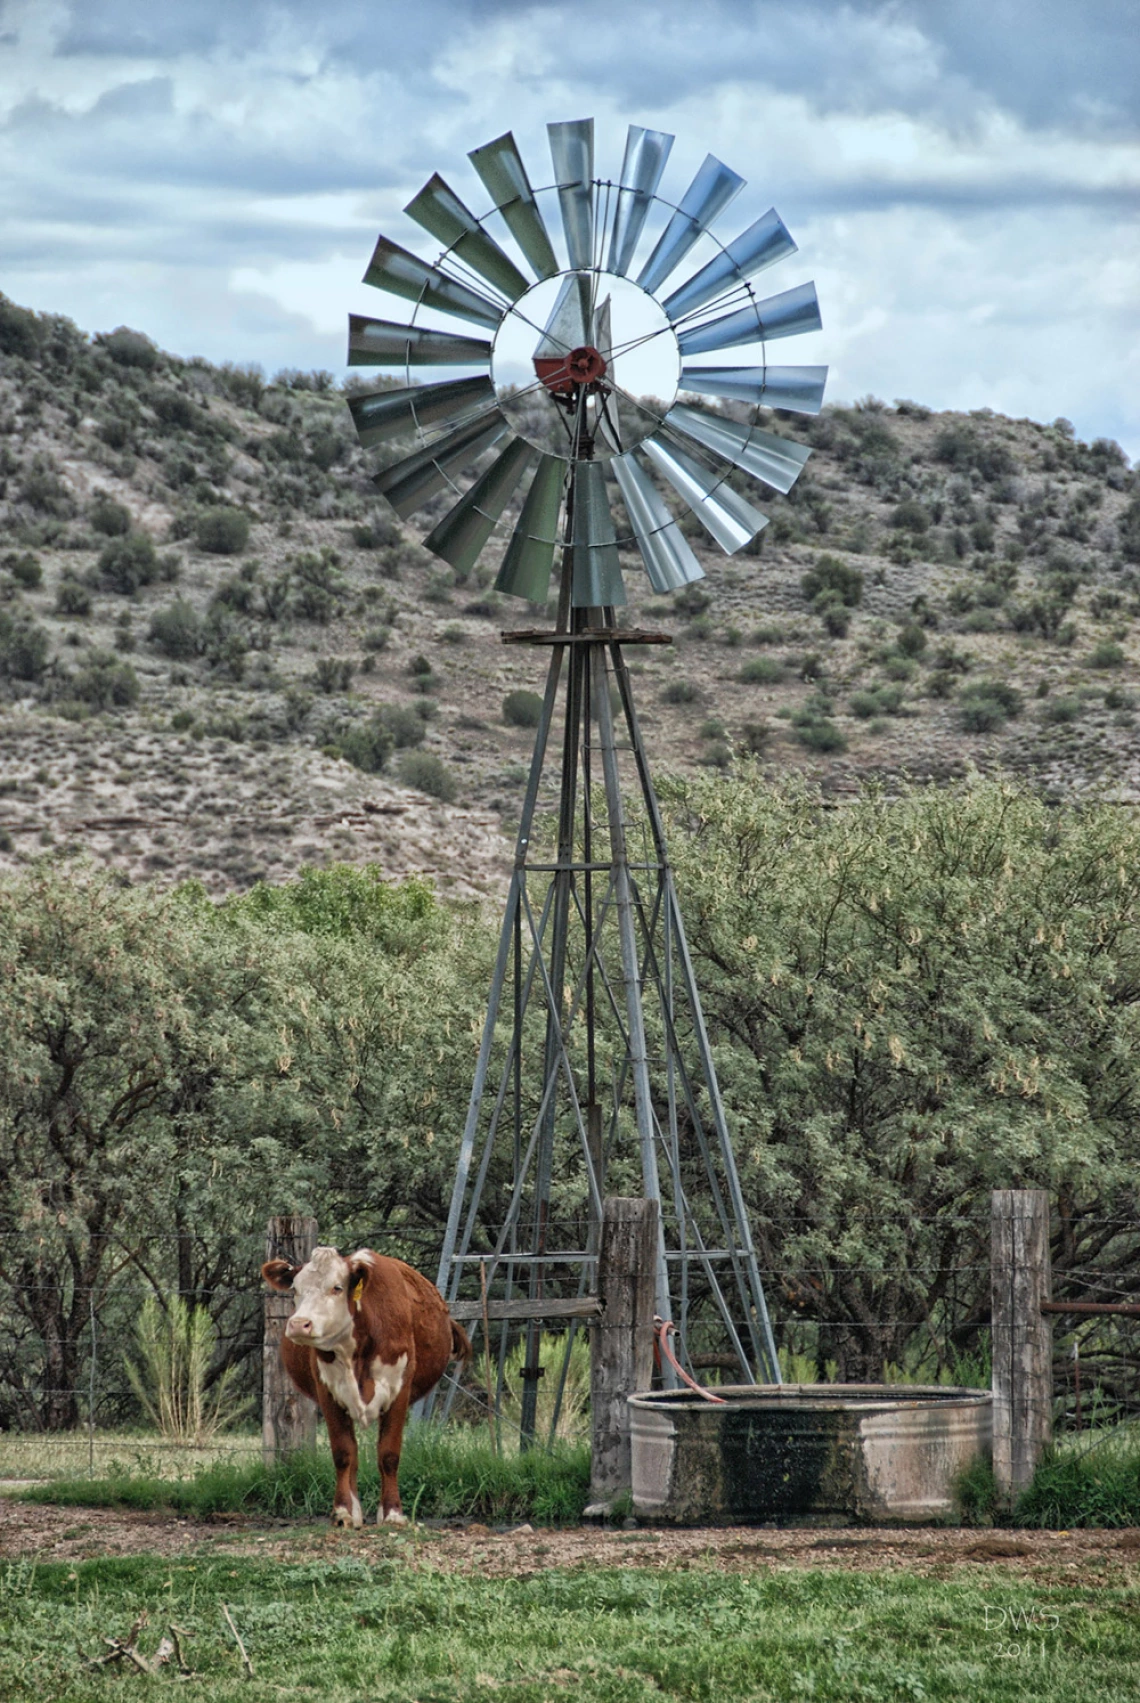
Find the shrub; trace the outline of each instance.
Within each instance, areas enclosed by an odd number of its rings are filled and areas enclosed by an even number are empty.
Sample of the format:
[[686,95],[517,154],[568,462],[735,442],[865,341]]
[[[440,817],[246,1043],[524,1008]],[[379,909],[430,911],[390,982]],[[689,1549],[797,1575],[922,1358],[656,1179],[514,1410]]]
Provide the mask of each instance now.
[[164,425],[176,430],[186,430],[192,426],[195,418],[195,411],[189,399],[179,392],[170,390],[157,390],[152,397],[152,405],[160,421]]
[[766,722],[753,720],[743,723],[739,743],[745,753],[751,755],[759,755],[770,742],[772,730]]
[[401,705],[383,705],[377,713],[389,733],[396,748],[401,750],[416,747],[422,744],[426,734],[425,718],[415,710]]
[[931,523],[931,515],[923,505],[914,499],[905,499],[896,505],[891,514],[889,524],[893,529],[910,531],[914,533],[926,533]]
[[816,560],[815,565],[802,576],[801,585],[804,597],[813,604],[820,595],[827,592],[837,592],[842,603],[848,607],[857,607],[862,601],[864,583],[862,573],[831,554],[822,554]]
[[88,512],[88,522],[95,531],[108,537],[125,536],[131,529],[132,515],[125,505],[101,491],[93,501]]
[[676,705],[696,702],[700,696],[699,688],[690,681],[680,679],[668,683],[661,692],[661,697],[663,702]]
[[825,629],[831,637],[842,638],[848,634],[851,622],[851,612],[842,602],[835,592],[823,594],[813,602],[813,607],[820,616]]
[[341,737],[336,746],[338,754],[355,767],[365,773],[380,773],[386,765],[391,755],[394,743],[391,733],[385,725],[379,714],[375,714],[365,723],[350,728]]
[[898,650],[906,657],[913,658],[921,654],[927,647],[927,633],[918,622],[909,622],[900,629],[896,641]]
[[116,364],[145,370],[153,370],[159,363],[159,351],[150,339],[144,334],[121,325],[110,333],[96,335],[94,341],[105,349]]
[[385,516],[378,516],[369,521],[356,524],[351,529],[352,542],[359,549],[373,550],[392,547],[401,543],[401,535],[397,526]]
[[1135,562],[1140,562],[1140,495],[1135,495],[1121,514],[1118,524],[1118,533],[1121,550],[1126,559]]
[[326,656],[318,659],[314,668],[313,681],[319,691],[328,694],[347,691],[351,684],[353,669],[351,660]]
[[250,532],[249,518],[242,511],[229,507],[217,507],[204,510],[195,520],[195,539],[199,548],[208,553],[227,555],[240,554],[248,544]]
[[89,589],[76,579],[64,578],[57,589],[55,608],[57,614],[69,616],[84,617],[91,613],[92,601]]
[[822,717],[803,721],[795,727],[795,736],[801,744],[810,750],[825,753],[843,751],[847,746],[846,737],[836,723],[828,718]]
[[119,415],[112,414],[102,417],[99,421],[96,429],[98,438],[110,448],[119,451],[125,449],[132,439],[132,424]]
[[1114,669],[1123,666],[1125,659],[1125,653],[1119,644],[1109,641],[1102,641],[1095,646],[1089,658],[1089,666],[1098,669]]
[[691,584],[684,587],[674,595],[673,606],[676,611],[694,617],[702,615],[711,607],[711,597],[709,592],[698,584]]
[[41,678],[46,669],[49,656],[49,642],[47,630],[30,620],[13,621],[0,610],[0,675],[17,681],[34,682]]
[[31,551],[21,552],[9,552],[3,557],[2,565],[13,577],[20,586],[27,590],[34,590],[42,585],[43,576],[41,562]]
[[1077,720],[1083,712],[1084,706],[1080,698],[1071,695],[1046,701],[1043,712],[1043,720],[1052,724],[1068,724]]
[[50,464],[38,458],[23,478],[19,493],[20,499],[38,513],[59,518],[67,518],[75,512],[75,506],[69,489]]
[[36,313],[20,307],[0,294],[0,352],[32,361],[40,350],[41,330]]
[[367,630],[364,634],[361,642],[364,649],[371,653],[378,652],[386,648],[390,642],[391,632],[389,626],[375,626]]
[[960,694],[961,724],[967,732],[981,733],[993,731],[1003,725],[1006,720],[1019,714],[1022,707],[1022,695],[1003,681],[977,681],[963,688]]
[[438,756],[428,752],[412,751],[405,756],[400,765],[400,779],[405,786],[421,791],[444,802],[452,802],[458,793],[454,776]]
[[132,706],[140,696],[140,683],[133,667],[121,661],[111,653],[92,651],[87,657],[85,666],[70,677],[68,687],[72,697],[99,710]]
[[164,609],[158,611],[152,616],[149,627],[149,638],[162,653],[173,660],[186,660],[197,656],[202,646],[203,624],[197,613],[189,603],[180,598]]
[[178,1295],[171,1296],[164,1310],[153,1295],[146,1298],[135,1326],[141,1365],[125,1361],[128,1379],[145,1412],[164,1438],[201,1447],[244,1415],[250,1399],[237,1397],[233,1385],[240,1374],[237,1366],[228,1366],[206,1392],[217,1332],[214,1324],[204,1307],[190,1308]]
[[508,725],[520,728],[532,729],[537,727],[541,719],[543,707],[543,698],[532,690],[516,689],[507,694],[502,703],[502,719]]
[[903,700],[903,689],[897,685],[877,685],[853,694],[849,702],[849,710],[858,718],[866,720],[885,715],[894,716],[900,713]]
[[134,532],[110,539],[101,552],[96,567],[98,578],[107,589],[126,595],[134,595],[141,586],[152,583],[159,575],[159,565],[153,543],[145,533]]
[[786,678],[786,669],[783,663],[768,657],[762,656],[750,659],[741,666],[737,677],[741,682],[751,684],[777,684]]

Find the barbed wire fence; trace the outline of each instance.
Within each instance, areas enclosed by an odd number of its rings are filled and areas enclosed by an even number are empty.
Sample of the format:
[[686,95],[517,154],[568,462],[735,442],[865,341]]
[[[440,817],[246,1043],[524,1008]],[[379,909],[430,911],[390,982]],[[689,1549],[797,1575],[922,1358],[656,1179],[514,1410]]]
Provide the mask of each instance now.
[[[248,1282],[162,1286],[144,1271],[162,1260],[124,1260],[112,1279],[86,1289],[70,1280],[23,1283],[0,1280],[0,1313],[8,1322],[0,1348],[0,1477],[23,1476],[33,1439],[41,1457],[94,1475],[112,1468],[145,1470],[146,1461],[183,1462],[188,1470],[215,1460],[253,1463],[263,1456],[260,1434],[265,1290],[260,1278],[266,1233],[260,1229],[228,1237],[228,1264],[249,1271]],[[955,1229],[968,1239],[974,1257],[943,1263],[919,1257],[905,1265],[844,1264],[836,1258],[760,1266],[790,1381],[829,1381],[836,1369],[828,1348],[839,1337],[877,1343],[889,1338],[903,1344],[903,1357],[882,1367],[883,1382],[988,1382],[990,1265],[988,1205],[971,1214],[916,1217],[910,1222]],[[1054,1296],[1067,1302],[1136,1309],[1130,1312],[1053,1317],[1053,1427],[1058,1438],[1140,1420],[1140,1273],[1136,1264],[1067,1263],[1061,1234],[1061,1257],[1054,1256]],[[136,1323],[148,1296],[168,1305],[173,1295],[210,1313],[217,1341],[207,1381],[207,1394],[230,1367],[248,1403],[238,1426],[196,1440],[163,1436],[149,1425],[125,1365],[139,1361]],[[72,1376],[54,1382],[52,1345],[33,1322],[48,1298],[66,1293],[69,1317],[84,1317],[72,1345]],[[389,1249],[431,1273],[439,1246],[432,1229],[381,1230],[366,1226],[341,1244]],[[714,1326],[702,1318],[698,1295],[689,1347],[690,1365],[704,1381],[716,1381],[731,1359],[713,1347]],[[468,1423],[488,1423],[493,1415],[477,1357],[463,1378],[453,1416]],[[1107,1245],[1140,1243],[1140,1218],[1107,1216],[1081,1220],[1082,1231]],[[7,1268],[30,1267],[44,1246],[41,1232],[3,1230]],[[898,1309],[860,1318],[852,1307],[835,1303],[854,1288],[872,1305],[877,1293]],[[568,1261],[563,1278],[552,1275],[550,1293],[575,1293],[582,1269]],[[564,1345],[581,1336],[578,1322],[552,1321],[545,1334]],[[149,1248],[177,1255],[178,1231],[143,1238]],[[64,1411],[74,1416],[64,1430],[47,1427],[44,1413]],[[930,1315],[922,1316],[922,1295],[938,1296]]]

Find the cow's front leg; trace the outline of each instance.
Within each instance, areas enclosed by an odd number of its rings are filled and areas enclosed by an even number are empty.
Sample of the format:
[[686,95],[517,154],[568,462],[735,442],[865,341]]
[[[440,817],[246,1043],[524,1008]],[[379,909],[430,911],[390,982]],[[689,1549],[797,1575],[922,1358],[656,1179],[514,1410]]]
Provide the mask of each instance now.
[[378,1436],[377,1454],[381,1485],[381,1494],[377,1517],[377,1523],[405,1524],[398,1487],[398,1473],[404,1428],[409,1407],[411,1378],[409,1374],[392,1404],[381,1417]]
[[321,1404],[324,1409],[336,1479],[332,1520],[335,1525],[359,1528],[364,1524],[362,1508],[357,1491],[358,1451],[355,1429],[350,1418],[340,1406],[330,1400]]

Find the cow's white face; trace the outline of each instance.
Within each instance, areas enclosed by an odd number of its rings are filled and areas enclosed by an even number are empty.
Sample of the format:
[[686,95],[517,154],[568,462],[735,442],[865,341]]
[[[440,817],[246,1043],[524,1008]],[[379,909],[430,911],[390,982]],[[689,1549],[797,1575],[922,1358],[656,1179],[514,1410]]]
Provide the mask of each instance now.
[[305,1266],[294,1275],[292,1286],[297,1306],[285,1326],[285,1335],[294,1341],[310,1343],[317,1347],[330,1348],[352,1333],[353,1317],[350,1306],[351,1269],[347,1260],[332,1247],[317,1247]]

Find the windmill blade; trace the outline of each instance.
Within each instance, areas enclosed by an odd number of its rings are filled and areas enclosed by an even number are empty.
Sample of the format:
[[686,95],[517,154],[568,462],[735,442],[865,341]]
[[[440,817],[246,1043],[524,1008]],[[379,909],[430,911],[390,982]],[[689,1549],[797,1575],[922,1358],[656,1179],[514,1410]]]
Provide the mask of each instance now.
[[473,290],[381,236],[378,240],[363,281],[375,287],[467,320],[497,328],[502,316],[501,308]]
[[626,599],[609,501],[606,493],[603,466],[597,461],[581,461],[573,464],[573,511],[571,541],[571,602],[574,607],[624,606]]
[[[594,347],[606,362],[608,381],[611,386],[615,381],[612,347],[612,298],[609,294],[594,310],[592,342]],[[597,429],[604,442],[616,454],[621,454],[622,448],[615,418],[611,413],[603,390],[597,401]]]
[[522,439],[515,437],[454,508],[441,520],[424,541],[426,547],[451,565],[461,576],[465,576],[473,567],[523,474],[537,452]]
[[489,377],[482,376],[437,384],[353,395],[347,401],[362,447],[370,447],[404,435],[413,430],[460,420],[473,413],[485,411],[495,403],[495,389]]
[[487,415],[479,416],[449,435],[377,475],[373,481],[401,518],[406,519],[429,498],[453,483],[450,473],[473,461],[508,429],[508,421],[497,407]]
[[390,322],[350,313],[347,365],[355,366],[476,365],[491,367],[492,343],[442,331]]
[[818,414],[821,410],[828,368],[815,366],[759,366],[732,368],[702,367],[683,368],[678,382],[681,389],[702,394],[732,398],[794,412]]
[[554,455],[541,455],[519,519],[505,553],[494,586],[497,591],[526,598],[535,603],[545,602],[549,592],[566,469],[565,461]]
[[675,140],[674,135],[629,125],[608,259],[608,271],[626,277],[650,207]]
[[722,318],[682,330],[677,336],[681,356],[709,352],[759,340],[769,341],[820,329],[822,325],[814,283],[810,282],[759,302],[752,301],[745,307]]
[[691,249],[713,220],[731,201],[744,185],[745,179],[710,154],[705,159],[635,282],[652,295]]
[[726,289],[742,283],[756,273],[796,250],[796,245],[776,211],[771,208],[662,304],[666,313],[672,322],[704,305]]
[[688,505],[704,527],[728,554],[733,554],[752,540],[768,523],[767,518],[731,489],[723,479],[674,443],[659,437],[646,439],[641,448]]
[[405,212],[443,243],[451,253],[514,302],[529,289],[529,282],[437,172],[405,208]]
[[547,124],[548,133],[570,266],[573,270],[587,270],[593,265],[593,119]]
[[811,453],[810,449],[773,434],[689,407],[677,405],[665,416],[664,427],[685,435],[726,462],[786,494],[795,483]]
[[512,133],[508,132],[493,141],[470,152],[468,156],[522,252],[539,279],[556,275],[559,267],[531,185]]
[[610,464],[622,494],[630,524],[652,587],[660,594],[676,590],[705,576],[704,572],[683,533],[644,469],[632,454],[614,457]]
[[[561,361],[568,353],[590,341],[588,310],[589,281],[572,274],[564,277],[533,357],[534,361]],[[585,300],[581,287],[586,284]]]

